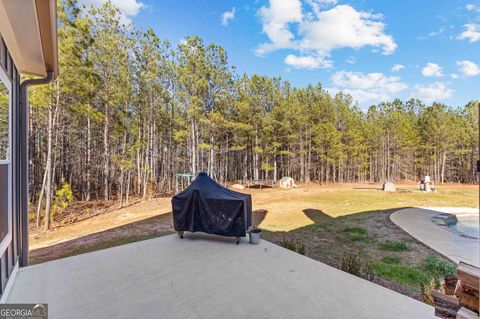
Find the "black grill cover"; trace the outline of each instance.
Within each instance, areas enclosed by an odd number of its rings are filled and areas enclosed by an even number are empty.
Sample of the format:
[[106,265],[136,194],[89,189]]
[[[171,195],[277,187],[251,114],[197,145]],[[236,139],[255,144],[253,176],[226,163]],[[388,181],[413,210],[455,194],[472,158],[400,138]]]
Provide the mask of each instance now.
[[244,194],[236,192],[224,187],[209,177],[206,173],[202,172],[198,176],[185,190],[172,197],[172,203],[174,226],[176,231],[202,232],[225,236],[245,237],[247,231],[251,224],[252,210],[251,196],[248,194]]

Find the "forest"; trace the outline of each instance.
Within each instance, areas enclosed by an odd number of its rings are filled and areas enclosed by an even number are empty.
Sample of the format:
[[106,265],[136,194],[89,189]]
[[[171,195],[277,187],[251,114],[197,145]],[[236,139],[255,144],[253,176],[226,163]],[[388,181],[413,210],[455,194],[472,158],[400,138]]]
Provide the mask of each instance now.
[[450,107],[441,103],[425,104],[417,99],[379,103],[362,111],[351,96],[341,93],[332,96],[318,83],[303,87],[295,87],[279,78],[255,74],[237,74],[224,49],[216,44],[206,44],[199,36],[188,37],[177,46],[157,37],[152,29],[142,30],[120,23],[118,9],[107,3],[100,8],[84,8],[74,0],[59,1],[58,24],[60,75],[49,85],[31,89],[29,119],[30,201],[37,215],[37,226],[42,219],[48,229],[52,208],[74,200],[83,201],[98,200],[123,205],[133,196],[146,198],[173,192],[176,173],[207,171],[221,183],[243,179],[277,179],[288,175],[301,182],[327,183],[372,182],[416,180],[430,174],[435,182],[478,183],[475,163],[478,156],[478,101],[473,101],[462,107]]

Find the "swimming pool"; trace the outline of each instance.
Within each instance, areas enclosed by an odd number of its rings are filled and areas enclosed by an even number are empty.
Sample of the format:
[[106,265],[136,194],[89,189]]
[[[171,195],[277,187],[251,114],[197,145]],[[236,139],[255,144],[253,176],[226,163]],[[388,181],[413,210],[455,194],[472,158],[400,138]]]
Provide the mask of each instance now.
[[480,238],[479,221],[479,214],[458,214],[455,222],[446,224],[450,228],[456,232],[460,233],[460,234],[479,239]]

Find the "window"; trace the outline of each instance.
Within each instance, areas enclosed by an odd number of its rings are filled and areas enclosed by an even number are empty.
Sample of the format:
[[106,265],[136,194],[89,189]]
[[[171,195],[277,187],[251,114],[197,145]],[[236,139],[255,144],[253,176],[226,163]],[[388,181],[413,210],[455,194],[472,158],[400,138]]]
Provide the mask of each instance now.
[[3,68],[0,66],[0,257],[4,252],[10,243],[12,236],[12,183],[11,142],[12,135],[11,128],[11,103],[12,99],[11,94],[11,82]]

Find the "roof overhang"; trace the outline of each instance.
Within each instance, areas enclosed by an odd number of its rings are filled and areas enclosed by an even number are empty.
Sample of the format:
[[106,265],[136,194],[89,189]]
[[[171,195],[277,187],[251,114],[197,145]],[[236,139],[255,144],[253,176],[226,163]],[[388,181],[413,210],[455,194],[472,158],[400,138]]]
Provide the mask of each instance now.
[[20,73],[41,76],[46,76],[48,72],[53,72],[55,76],[58,75],[57,39],[56,6],[56,0],[0,0],[0,33]]

